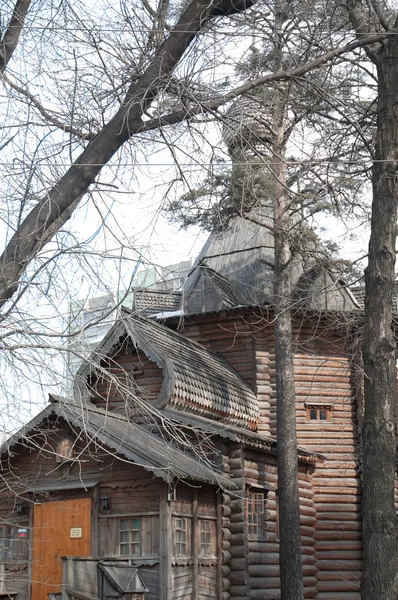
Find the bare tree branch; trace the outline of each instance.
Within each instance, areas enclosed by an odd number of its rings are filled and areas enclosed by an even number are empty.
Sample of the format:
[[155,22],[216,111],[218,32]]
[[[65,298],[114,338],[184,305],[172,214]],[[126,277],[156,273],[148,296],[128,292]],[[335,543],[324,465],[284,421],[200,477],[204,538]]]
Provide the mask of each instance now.
[[145,123],[142,118],[161,89],[166,85],[167,79],[193,40],[213,15],[228,14],[239,10],[236,4],[230,4],[225,0],[204,6],[197,0],[193,0],[189,5],[140,78],[131,82],[122,105],[114,116],[91,141],[77,160],[29,213],[8,244],[0,259],[0,306],[13,295],[18,286],[20,278],[29,262],[64,224],[69,218],[80,200],[103,167],[126,141],[134,134],[156,128],[162,125],[176,123],[205,110],[212,110],[236,97],[267,83],[294,78],[316,69],[337,57],[361,46],[378,43],[385,38],[397,34],[397,29],[365,37],[325,53],[310,62],[288,71],[282,70],[256,79],[238,88],[203,105],[199,104],[192,109],[174,112],[163,117]]
[[32,0],[17,0],[10,22],[0,41],[0,73],[4,72],[18,44],[19,38]]
[[165,84],[166,79],[179,61],[192,41],[212,16],[232,13],[238,10],[237,5],[224,0],[203,4],[197,0],[193,0],[185,10],[169,36],[156,53],[154,58],[138,81],[133,81],[130,85],[123,104],[114,116],[90,143],[78,159],[65,174],[36,205],[23,222],[8,244],[0,260],[0,307],[16,291],[20,277],[29,262],[54,234],[70,217],[78,202],[93,182],[101,169],[117,151],[143,124],[142,117],[159,91]]
[[273,82],[293,79],[315,70],[334,59],[358,48],[378,43],[387,38],[398,34],[398,29],[391,29],[390,31],[370,36],[365,36],[355,41],[327,52],[321,55],[314,60],[287,71],[283,70],[263,76],[248,82],[226,94],[217,97],[207,102],[199,103],[195,106],[190,108],[182,108],[165,115],[147,121],[140,127],[135,129],[134,133],[142,132],[155,129],[161,126],[176,124],[197,115],[212,111],[242,95],[262,86]]
[[91,140],[95,137],[95,133],[86,133],[61,121],[52,111],[48,111],[41,103],[34,94],[31,93],[28,88],[23,88],[10,79],[7,75],[3,74],[3,79],[10,87],[30,101],[43,117],[48,122],[54,125],[63,131],[72,135],[81,140]]

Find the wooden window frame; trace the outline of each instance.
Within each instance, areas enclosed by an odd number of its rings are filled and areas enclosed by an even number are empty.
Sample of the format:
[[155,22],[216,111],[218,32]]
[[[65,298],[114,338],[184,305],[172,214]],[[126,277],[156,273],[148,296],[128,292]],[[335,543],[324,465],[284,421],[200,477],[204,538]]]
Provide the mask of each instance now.
[[12,560],[13,556],[12,541],[12,527],[7,525],[0,525],[0,562],[4,562]]
[[201,558],[216,558],[217,554],[217,523],[216,519],[198,518],[198,556]]
[[[331,412],[333,407],[331,405],[317,404],[306,404],[306,417],[308,421],[313,422],[321,423],[323,422],[327,422],[331,420]],[[321,418],[323,414],[324,418]]]
[[174,546],[174,556],[188,556],[189,544],[188,525],[188,521],[187,517],[176,516],[173,520]]
[[[137,557],[142,555],[142,520],[136,517],[118,518],[118,556],[133,556]],[[122,529],[122,522],[128,522],[129,527],[126,529]],[[128,547],[129,553],[122,552],[122,548]],[[127,536],[123,536],[129,539],[122,539],[122,533],[123,534],[128,534]]]
[[[0,562],[6,563],[19,562],[27,562],[28,558],[28,542],[29,538],[28,534],[29,528],[27,523],[13,524],[8,524],[3,522],[0,526]],[[24,535],[18,536],[21,531],[24,531]]]
[[255,540],[264,538],[265,532],[266,501],[268,489],[252,488],[247,491],[246,506],[247,528],[248,537]]

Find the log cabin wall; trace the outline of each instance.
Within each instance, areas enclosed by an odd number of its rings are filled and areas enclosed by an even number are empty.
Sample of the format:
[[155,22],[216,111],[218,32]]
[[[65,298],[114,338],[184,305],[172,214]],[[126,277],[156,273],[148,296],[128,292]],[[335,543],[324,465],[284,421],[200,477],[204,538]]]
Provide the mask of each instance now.
[[[280,591],[279,566],[279,526],[277,503],[277,473],[276,458],[272,456],[266,456],[262,453],[246,450],[244,462],[244,468],[246,487],[246,527],[247,549],[247,569],[249,593],[249,597],[254,600],[273,600],[279,597]],[[304,585],[304,597],[308,599],[317,598],[317,573],[315,547],[316,541],[316,510],[312,482],[312,466],[300,462],[299,470],[300,520],[301,524]],[[249,517],[250,510],[258,511],[257,520]],[[263,517],[260,516],[263,509]]]
[[135,397],[146,402],[153,402],[158,396],[161,390],[163,381],[163,370],[154,362],[148,359],[145,353],[128,342],[123,347],[111,361],[101,361],[101,368],[111,376],[100,376],[92,375],[90,383],[91,391],[91,400],[97,407],[130,415],[138,409],[129,401],[127,391],[133,393]]
[[[315,536],[308,530],[303,530],[303,552],[306,582],[306,597],[322,600],[360,600],[359,579],[361,560],[361,492],[358,468],[358,426],[356,402],[354,393],[351,350],[343,329],[336,323],[315,320],[311,323],[304,319],[295,321],[294,328],[296,349],[294,362],[297,405],[297,425],[298,443],[308,449],[325,455],[326,460],[317,464],[312,479],[303,486],[302,511],[303,527],[315,528]],[[275,362],[272,329],[272,315],[249,309],[189,318],[185,320],[183,333],[218,352],[239,371],[239,359],[244,360],[241,375],[251,382],[254,375],[259,401],[260,411],[259,430],[272,435],[276,434]],[[238,573],[234,573],[231,586],[232,594],[236,590],[243,595],[244,584]],[[277,583],[270,578],[269,585],[276,585],[274,591],[264,592],[275,598]],[[249,572],[259,572],[257,567],[248,565]],[[250,368],[248,357],[253,357],[254,361]],[[253,589],[250,598],[257,596]],[[250,354],[243,349],[250,346]],[[310,543],[305,549],[306,537]],[[254,343],[254,358],[251,351]],[[272,507],[272,492],[269,499]],[[240,559],[243,566],[243,554]]]
[[[256,317],[247,312],[242,316],[242,312],[238,311],[215,313],[186,318],[183,327],[180,331],[184,336],[198,342],[208,349],[221,355],[241,376],[254,389],[256,382],[254,344],[253,334],[255,330],[248,319],[256,321]],[[173,324],[177,329],[179,322],[169,323],[171,328]]]
[[224,492],[222,504],[222,535],[224,548],[222,553],[223,565],[222,600],[244,600],[248,598],[249,589],[247,573],[247,542],[245,521],[246,517],[246,504],[244,474],[244,452],[241,446],[237,444],[231,444],[225,463],[225,469],[234,479],[241,489],[231,492]]
[[298,348],[295,354],[295,370],[298,443],[325,456],[325,461],[318,464],[313,474],[314,498],[317,514],[316,537],[316,551],[318,572],[317,579],[318,600],[360,600],[361,532],[361,491],[358,467],[358,425],[353,378],[351,349],[345,336],[339,336],[330,325],[319,323],[316,328],[307,323],[297,323],[296,330]]
[[[91,524],[91,555],[105,557],[123,557],[128,550],[128,556],[137,549],[135,558],[149,590],[147,600],[159,600],[159,541],[160,537],[159,506],[163,488],[166,484],[154,477],[141,467],[115,459],[114,453],[93,443],[85,442],[80,430],[72,430],[62,419],[50,419],[42,432],[38,431],[30,448],[17,447],[0,474],[10,483],[10,473],[21,473],[22,477],[15,477],[13,482],[15,493],[8,494],[2,493],[0,501],[0,519],[8,525],[7,535],[13,546],[5,557],[6,578],[5,585],[8,592],[18,591],[18,600],[27,600],[31,581],[30,569],[33,534],[33,515],[35,502],[43,503],[88,498],[92,499]],[[74,448],[76,459],[73,463],[58,463],[56,453],[58,441],[72,435],[78,438]],[[76,489],[52,489],[48,484],[48,472],[54,479],[67,477],[66,482],[76,481]],[[129,543],[129,548],[123,545],[120,531],[127,531],[134,537],[133,528],[138,532],[137,547]],[[15,511],[16,499],[23,499],[25,507],[25,516],[19,517]],[[102,509],[100,499],[105,495],[109,503],[109,510]],[[18,538],[18,529],[27,529],[27,538]],[[39,491],[33,493],[28,490],[33,486]],[[83,487],[82,481],[87,482],[87,489]]]

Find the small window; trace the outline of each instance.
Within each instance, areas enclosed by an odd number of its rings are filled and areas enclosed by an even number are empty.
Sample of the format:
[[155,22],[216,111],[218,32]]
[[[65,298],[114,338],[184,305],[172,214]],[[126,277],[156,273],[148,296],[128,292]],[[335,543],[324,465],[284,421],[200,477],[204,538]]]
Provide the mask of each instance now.
[[307,408],[307,419],[313,421],[326,421],[330,420],[331,411],[330,407],[318,406],[314,405]]
[[264,492],[258,492],[250,491],[247,500],[247,512],[248,532],[249,536],[256,538],[261,538],[264,534],[265,510],[265,496]]
[[199,528],[200,540],[199,555],[202,557],[214,557],[216,554],[216,521],[211,520],[199,519]]
[[0,526],[0,562],[15,561],[28,560],[28,537],[29,533],[27,525],[21,526],[13,526],[5,524]]
[[141,524],[139,519],[133,518],[119,519],[119,556],[141,556]]
[[200,554],[203,556],[211,556],[211,522],[207,520],[200,520]]
[[175,518],[174,523],[174,532],[175,552],[175,556],[187,556],[187,518]]

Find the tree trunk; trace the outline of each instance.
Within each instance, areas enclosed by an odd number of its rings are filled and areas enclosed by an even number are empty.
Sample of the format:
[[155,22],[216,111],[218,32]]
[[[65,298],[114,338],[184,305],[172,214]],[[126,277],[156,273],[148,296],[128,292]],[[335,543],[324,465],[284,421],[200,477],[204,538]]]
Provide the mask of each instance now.
[[394,504],[394,486],[396,462],[396,442],[394,410],[396,375],[395,358],[395,342],[392,327],[392,305],[395,277],[395,255],[397,227],[398,169],[398,36],[394,36],[385,43],[375,59],[378,72],[378,111],[376,153],[373,171],[373,198],[369,262],[366,272],[365,319],[363,349],[365,380],[365,410],[362,431],[363,453],[363,565],[362,600],[398,600],[398,521]]
[[303,600],[303,581],[301,551],[300,510],[298,488],[298,469],[295,394],[291,318],[291,256],[289,236],[290,229],[289,204],[286,183],[285,143],[283,139],[283,115],[286,107],[280,105],[279,114],[274,121],[274,130],[277,134],[273,149],[272,168],[275,179],[274,218],[275,262],[274,305],[275,315],[275,350],[276,372],[277,422],[278,491],[280,526],[280,564],[281,596],[282,600]]

